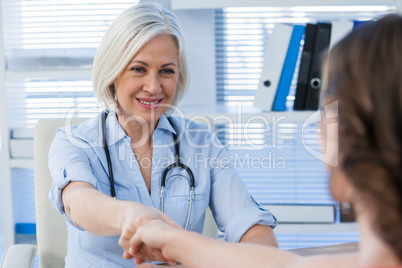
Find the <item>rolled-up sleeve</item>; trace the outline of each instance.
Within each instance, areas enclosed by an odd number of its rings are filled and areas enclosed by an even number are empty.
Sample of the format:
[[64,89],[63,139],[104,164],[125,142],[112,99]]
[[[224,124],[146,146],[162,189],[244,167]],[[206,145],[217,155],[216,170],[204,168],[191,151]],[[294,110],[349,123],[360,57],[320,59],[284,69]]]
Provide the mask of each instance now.
[[64,216],[69,223],[81,230],[83,229],[75,225],[69,217],[64,213],[64,205],[62,201],[62,191],[71,181],[81,181],[89,183],[97,189],[97,181],[92,171],[90,161],[91,156],[90,154],[90,150],[78,147],[74,145],[66,138],[66,134],[63,130],[59,129],[54,140],[51,145],[49,152],[49,160],[48,162],[49,170],[53,180],[52,186],[50,190],[48,198],[55,209]]
[[242,237],[247,230],[256,224],[270,226],[273,228],[275,228],[277,224],[275,217],[271,213],[271,212],[260,207],[261,206],[253,205],[255,206],[250,206],[242,209],[234,216],[226,227],[224,239],[230,242],[239,242]]
[[[277,221],[270,211],[262,208],[250,195],[244,183],[233,166],[229,155],[223,147],[215,146],[211,148],[210,156],[216,160],[211,168],[211,176],[212,184],[210,198],[210,206],[218,227],[224,234],[224,240],[231,242],[239,242],[245,232],[253,226],[257,224],[269,226],[273,228],[277,225]],[[219,144],[219,141],[213,136],[214,144]]]

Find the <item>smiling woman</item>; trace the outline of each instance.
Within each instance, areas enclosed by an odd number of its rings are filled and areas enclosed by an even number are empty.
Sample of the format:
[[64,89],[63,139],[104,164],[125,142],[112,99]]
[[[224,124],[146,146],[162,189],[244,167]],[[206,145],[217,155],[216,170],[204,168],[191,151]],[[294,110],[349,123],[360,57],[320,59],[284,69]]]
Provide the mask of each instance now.
[[[58,130],[49,152],[49,166],[53,180],[49,198],[55,208],[66,217],[68,233],[68,248],[65,267],[133,267],[132,255],[128,253],[130,240],[138,228],[153,219],[160,219],[178,229],[184,228],[198,232],[202,232],[206,207],[210,207],[220,230],[225,233],[225,240],[233,242],[250,242],[278,246],[272,230],[276,225],[276,220],[270,212],[260,207],[249,194],[243,182],[230,161],[218,166],[207,159],[229,159],[229,155],[215,136],[205,126],[180,117],[169,116],[169,110],[173,109],[185,92],[187,85],[187,67],[184,42],[177,19],[172,13],[157,4],[145,3],[129,8],[116,18],[106,33],[99,47],[94,62],[92,77],[95,95],[108,109],[78,126],[62,128]],[[158,261],[167,261],[159,252],[144,246],[141,250],[146,257]],[[194,160],[202,156],[210,164],[200,165]]]

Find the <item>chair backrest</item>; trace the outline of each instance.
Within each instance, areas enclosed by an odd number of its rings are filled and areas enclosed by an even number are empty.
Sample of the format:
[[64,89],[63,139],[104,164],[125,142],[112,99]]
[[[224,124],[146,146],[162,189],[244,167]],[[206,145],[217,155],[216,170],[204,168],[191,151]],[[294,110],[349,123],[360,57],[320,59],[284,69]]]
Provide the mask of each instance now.
[[[35,187],[35,203],[36,213],[37,235],[37,239],[39,259],[39,268],[61,268],[65,267],[65,258],[67,251],[66,247],[67,243],[67,237],[66,222],[63,216],[61,215],[53,208],[48,199],[48,195],[52,184],[52,179],[48,167],[48,154],[51,143],[55,136],[57,128],[66,125],[65,119],[48,119],[44,120],[40,120],[35,127],[34,140],[34,165]],[[74,124],[80,124],[85,119],[75,119]],[[68,121],[69,125],[72,122]]]
[[[65,262],[67,239],[66,223],[63,216],[56,212],[48,200],[48,196],[52,183],[52,179],[48,167],[48,154],[51,143],[55,136],[57,128],[72,123],[78,125],[87,119],[74,119],[74,121],[61,119],[47,119],[39,121],[35,127],[34,142],[35,198],[37,233],[37,239],[39,259],[39,268],[64,268]],[[211,212],[208,207],[206,215],[203,234],[216,238],[217,236],[217,228]]]

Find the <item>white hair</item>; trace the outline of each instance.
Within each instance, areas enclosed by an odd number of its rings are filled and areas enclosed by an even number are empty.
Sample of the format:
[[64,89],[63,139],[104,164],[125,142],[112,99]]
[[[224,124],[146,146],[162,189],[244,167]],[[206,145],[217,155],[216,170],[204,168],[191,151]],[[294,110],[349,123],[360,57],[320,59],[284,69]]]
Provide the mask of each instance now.
[[155,3],[142,3],[127,9],[120,14],[113,22],[105,34],[99,46],[94,60],[92,74],[92,81],[95,95],[98,101],[106,103],[108,109],[117,111],[118,107],[115,97],[115,92],[113,82],[129,63],[139,50],[148,42],[157,36],[166,34],[173,37],[178,48],[179,54],[179,76],[177,88],[172,105],[176,105],[185,93],[187,88],[187,61],[184,40],[182,35],[181,28],[175,15],[160,5]]

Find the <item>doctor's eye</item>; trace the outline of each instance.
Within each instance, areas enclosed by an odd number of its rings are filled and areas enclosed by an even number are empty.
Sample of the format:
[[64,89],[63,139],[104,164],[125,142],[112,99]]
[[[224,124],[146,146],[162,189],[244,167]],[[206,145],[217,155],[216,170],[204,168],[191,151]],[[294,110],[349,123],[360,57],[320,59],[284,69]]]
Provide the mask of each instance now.
[[170,68],[165,68],[167,69],[162,69],[161,72],[163,74],[169,74],[167,75],[172,74],[176,73],[175,72],[174,70]]
[[132,71],[142,73],[140,72],[145,72],[145,69],[142,67],[132,67],[131,69]]

